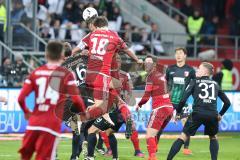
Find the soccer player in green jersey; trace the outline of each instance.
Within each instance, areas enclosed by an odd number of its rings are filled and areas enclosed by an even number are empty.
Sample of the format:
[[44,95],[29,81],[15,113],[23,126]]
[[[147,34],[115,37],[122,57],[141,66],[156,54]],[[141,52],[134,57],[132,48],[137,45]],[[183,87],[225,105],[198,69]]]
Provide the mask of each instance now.
[[[166,71],[166,78],[171,97],[171,102],[172,102],[175,109],[178,105],[188,84],[190,83],[191,79],[195,79],[195,70],[190,66],[186,64],[187,52],[185,48],[178,48],[176,49],[175,50],[175,54],[176,64],[169,66]],[[186,122],[187,118],[191,112],[192,108],[187,105],[183,107],[181,118],[183,126],[189,124],[186,124]],[[189,144],[190,140],[189,138],[185,143],[183,152],[186,156],[192,154],[192,152],[189,148]]]

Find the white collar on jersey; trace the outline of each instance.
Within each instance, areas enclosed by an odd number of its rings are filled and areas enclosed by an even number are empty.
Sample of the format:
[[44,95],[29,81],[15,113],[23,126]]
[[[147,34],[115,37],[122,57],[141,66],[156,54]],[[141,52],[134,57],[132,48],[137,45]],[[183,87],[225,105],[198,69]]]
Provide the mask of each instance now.
[[108,27],[97,27],[97,30],[108,30]]

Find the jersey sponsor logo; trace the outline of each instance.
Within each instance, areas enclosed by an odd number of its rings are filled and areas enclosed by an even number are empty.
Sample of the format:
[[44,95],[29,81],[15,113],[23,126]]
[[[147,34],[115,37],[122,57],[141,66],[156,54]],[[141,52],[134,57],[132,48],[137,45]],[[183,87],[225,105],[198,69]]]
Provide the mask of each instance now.
[[185,71],[184,74],[185,77],[188,77],[189,76],[189,72],[187,71]]
[[184,85],[185,83],[185,79],[181,77],[174,77],[173,80],[174,84],[180,84]]
[[171,75],[175,73],[176,72],[170,72]]

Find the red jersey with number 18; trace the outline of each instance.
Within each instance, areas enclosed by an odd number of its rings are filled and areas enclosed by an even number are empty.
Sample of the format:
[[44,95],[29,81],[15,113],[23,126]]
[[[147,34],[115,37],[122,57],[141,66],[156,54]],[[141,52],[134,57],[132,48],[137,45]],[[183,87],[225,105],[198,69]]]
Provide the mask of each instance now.
[[26,80],[18,98],[19,103],[21,108],[23,109],[24,113],[28,113],[29,111],[25,103],[25,99],[31,92],[35,92],[35,106],[31,116],[30,116],[28,125],[26,130],[39,130],[44,131],[57,136],[60,131],[62,119],[63,111],[65,105],[65,101],[67,97],[71,98],[76,107],[78,107],[79,111],[85,111],[85,106],[82,99],[79,95],[79,91],[76,85],[75,80],[72,73],[66,69],[57,65],[43,65],[32,72]]
[[82,49],[86,47],[90,48],[89,49],[89,56],[87,69],[91,72],[101,73],[110,76],[110,72],[112,60],[113,56],[120,50],[124,49],[127,47],[123,40],[119,37],[117,33],[113,31],[105,29],[99,29],[89,34],[85,37],[84,37],[80,43],[82,45],[77,45]]

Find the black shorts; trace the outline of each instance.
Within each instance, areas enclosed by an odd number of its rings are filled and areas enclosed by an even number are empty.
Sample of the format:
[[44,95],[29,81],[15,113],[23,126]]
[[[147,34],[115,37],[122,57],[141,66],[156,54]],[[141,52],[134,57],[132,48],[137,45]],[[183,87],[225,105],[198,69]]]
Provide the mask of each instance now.
[[204,125],[204,134],[206,135],[213,136],[217,134],[218,133],[219,125],[217,115],[213,114],[214,115],[209,115],[197,113],[192,113],[192,114],[188,119],[185,125],[184,126],[183,131],[186,135],[190,136],[194,136],[196,132],[201,125]]
[[106,120],[102,117],[98,118],[94,121],[93,125],[102,131],[104,131],[110,128],[114,130],[116,132],[118,132],[121,127],[123,123],[125,123],[122,117],[120,112],[119,111],[115,111],[110,113],[109,114],[109,115],[111,119],[115,125],[113,126]]

